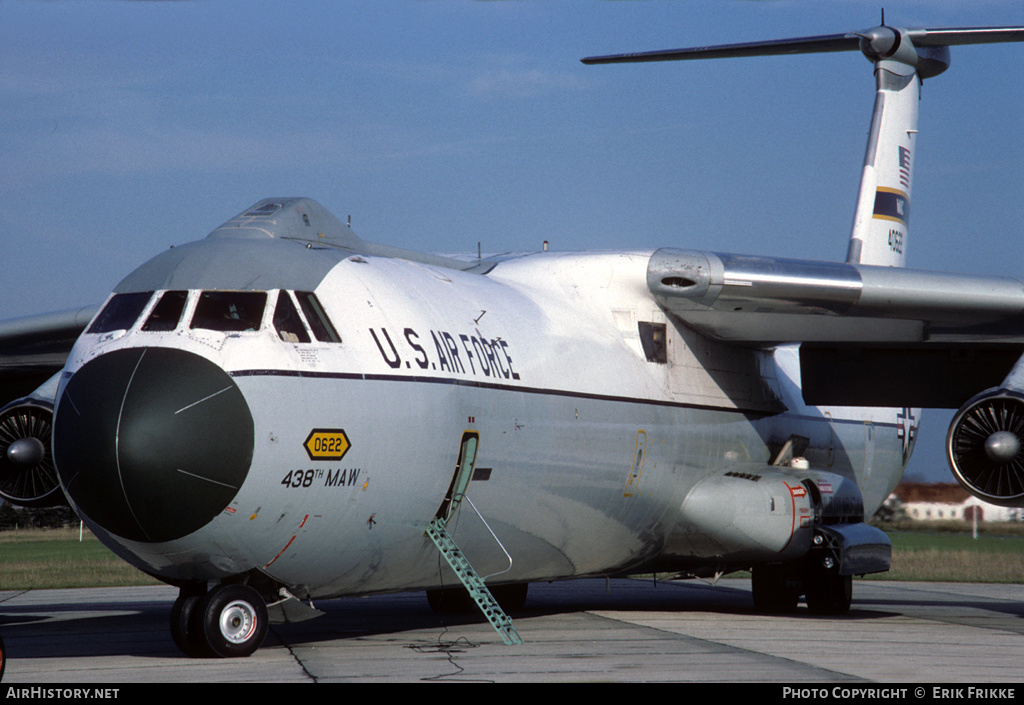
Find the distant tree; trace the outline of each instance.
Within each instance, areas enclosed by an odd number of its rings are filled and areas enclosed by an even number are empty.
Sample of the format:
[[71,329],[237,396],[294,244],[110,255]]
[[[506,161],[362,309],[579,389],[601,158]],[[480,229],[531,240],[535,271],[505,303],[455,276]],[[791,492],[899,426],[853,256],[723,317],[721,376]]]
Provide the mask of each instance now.
[[78,519],[69,507],[40,508],[34,509],[17,507],[5,502],[0,505],[0,530],[10,530],[18,528],[62,528],[77,525]]
[[873,518],[878,521],[885,522],[897,522],[908,519],[908,515],[904,503],[894,494],[890,494],[877,511]]

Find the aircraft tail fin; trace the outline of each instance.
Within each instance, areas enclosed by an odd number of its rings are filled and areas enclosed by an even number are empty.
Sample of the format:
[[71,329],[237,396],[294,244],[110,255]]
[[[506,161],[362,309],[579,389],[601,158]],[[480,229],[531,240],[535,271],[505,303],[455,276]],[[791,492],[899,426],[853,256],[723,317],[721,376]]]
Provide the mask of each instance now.
[[904,266],[910,213],[910,197],[917,132],[918,103],[921,82],[916,71],[898,73],[892,62],[879,62],[876,68],[876,96],[847,256],[847,263],[889,266]]
[[592,57],[581,59],[584,64],[625,63],[849,51],[859,50],[875,67],[876,99],[847,257],[847,263],[903,267],[906,254],[912,172],[916,144],[918,105],[921,82],[945,71],[949,65],[949,46],[956,45],[1024,41],[1024,27],[902,29],[885,25],[883,15],[883,25],[862,31],[788,39]]

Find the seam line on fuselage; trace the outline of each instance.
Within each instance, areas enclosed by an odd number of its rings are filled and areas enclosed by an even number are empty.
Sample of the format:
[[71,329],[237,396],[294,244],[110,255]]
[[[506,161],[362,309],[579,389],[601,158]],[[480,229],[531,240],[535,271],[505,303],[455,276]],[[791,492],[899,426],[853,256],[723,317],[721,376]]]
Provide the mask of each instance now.
[[[283,370],[263,369],[259,370],[234,370],[227,373],[230,377],[304,377],[312,379],[345,379],[382,382],[418,382],[422,384],[452,384],[458,386],[469,386],[481,389],[492,389],[553,397],[566,397],[572,399],[583,399],[602,402],[615,402],[704,411],[726,411],[761,418],[784,415],[820,421],[819,417],[786,409],[776,412],[755,409],[733,408],[656,399],[642,399],[638,397],[620,397],[587,391],[575,391],[533,386],[522,386],[447,377],[427,377],[420,375],[399,375],[353,372],[316,372],[309,370]],[[864,418],[832,418],[831,423],[850,423],[860,425],[864,423]],[[891,426],[895,428],[898,424],[884,421],[870,421],[875,426],[887,427]]]
[[[792,411],[787,408],[777,412],[737,407],[728,407],[666,400],[650,399],[526,386],[438,377],[368,373],[323,372],[303,370],[259,369],[228,371],[230,377],[290,377],[320,379],[339,379],[363,381],[393,381],[413,383],[441,384],[533,394],[616,402],[710,411],[739,413],[754,417],[765,418],[782,415],[788,415],[798,418],[819,419],[819,417]],[[861,425],[866,422],[862,419],[851,419],[833,418],[831,423],[854,424]],[[877,427],[897,427],[896,423],[871,421]]]
[[265,369],[231,371],[227,373],[232,377],[251,377],[270,376],[368,381],[389,381],[415,383],[452,385],[539,395],[560,396],[593,400],[631,403],[714,411],[731,411],[764,417],[775,415],[770,411],[723,407],[665,400],[649,399],[555,389],[436,377],[359,373],[344,373]]

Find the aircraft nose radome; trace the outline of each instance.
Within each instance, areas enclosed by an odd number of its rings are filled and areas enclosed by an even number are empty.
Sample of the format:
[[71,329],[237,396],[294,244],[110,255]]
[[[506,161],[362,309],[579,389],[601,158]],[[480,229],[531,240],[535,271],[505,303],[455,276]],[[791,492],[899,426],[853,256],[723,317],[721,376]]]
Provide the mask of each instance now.
[[254,433],[252,416],[243,395],[231,377],[208,359],[180,350],[161,348],[134,348],[111,352],[93,359],[72,375],[61,396],[54,421],[54,458],[62,484],[79,511],[107,531],[124,538],[142,542],[160,542],[178,539],[206,525],[230,503],[247,475],[252,461]]

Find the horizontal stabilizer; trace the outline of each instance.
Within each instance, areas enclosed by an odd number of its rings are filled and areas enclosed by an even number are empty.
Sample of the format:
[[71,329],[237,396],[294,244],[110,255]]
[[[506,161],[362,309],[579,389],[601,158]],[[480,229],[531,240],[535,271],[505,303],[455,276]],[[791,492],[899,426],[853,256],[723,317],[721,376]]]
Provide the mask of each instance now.
[[895,54],[899,47],[901,35],[908,37],[916,47],[943,47],[959,45],[1024,41],[1024,27],[924,28],[898,30],[884,25],[876,28],[845,33],[752,42],[587,57],[581,60],[583,64],[599,64],[711,59],[835,52],[860,50],[874,60],[888,57],[880,56],[888,52]]
[[861,39],[855,34],[847,33],[788,39],[719,45],[588,57],[581,60],[585,64],[630,63],[681,60],[695,60],[717,58],[740,58],[744,57],[844,51],[857,50]]
[[905,265],[908,241],[914,159],[917,151],[918,115],[921,82],[944,73],[950,65],[950,46],[957,45],[1024,41],[1024,27],[902,28],[884,25],[884,13],[882,25],[867,29],[837,34],[589,57],[582,59],[583,64],[600,64],[752,57],[847,51],[860,51],[874,66],[876,95],[847,255],[848,263],[900,267]]

